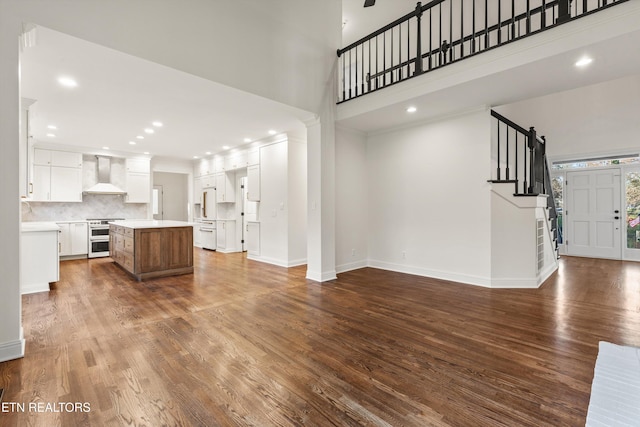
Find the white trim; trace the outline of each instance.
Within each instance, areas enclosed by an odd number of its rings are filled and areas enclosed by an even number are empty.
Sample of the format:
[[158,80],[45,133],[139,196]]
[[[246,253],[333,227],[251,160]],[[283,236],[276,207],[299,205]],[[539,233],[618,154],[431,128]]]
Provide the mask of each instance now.
[[[21,339],[0,344],[0,362],[3,362],[20,358],[24,357],[25,353],[25,339],[21,337]],[[21,335],[22,337],[22,330]]]
[[21,287],[21,295],[31,294],[35,293],[44,292],[48,292],[50,291],[50,287],[49,283],[45,282],[41,283],[37,283],[26,285],[27,286],[23,285]]
[[369,266],[366,260],[362,260],[360,261],[353,262],[351,263],[347,263],[336,266],[336,271],[338,274],[350,271],[368,267]]
[[386,270],[432,278],[460,283],[486,287],[491,287],[491,279],[487,277],[463,274],[438,270],[424,269],[426,268],[398,264],[375,260],[369,260],[368,265],[370,267]]
[[296,259],[298,260],[285,261],[278,259],[260,256],[251,256],[247,254],[247,259],[259,262],[262,262],[273,265],[286,268],[294,267],[307,264],[306,258]]
[[336,271],[334,269],[333,271],[321,272],[307,270],[306,279],[312,280],[318,282],[324,282],[337,279]]

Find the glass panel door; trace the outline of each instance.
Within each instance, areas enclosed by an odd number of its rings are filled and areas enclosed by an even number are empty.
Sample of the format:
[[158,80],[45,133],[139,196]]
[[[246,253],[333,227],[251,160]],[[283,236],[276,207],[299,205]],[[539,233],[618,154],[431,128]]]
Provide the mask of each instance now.
[[624,211],[626,244],[624,251],[624,259],[636,260],[640,260],[640,168],[629,168],[624,172],[625,181],[625,213]]

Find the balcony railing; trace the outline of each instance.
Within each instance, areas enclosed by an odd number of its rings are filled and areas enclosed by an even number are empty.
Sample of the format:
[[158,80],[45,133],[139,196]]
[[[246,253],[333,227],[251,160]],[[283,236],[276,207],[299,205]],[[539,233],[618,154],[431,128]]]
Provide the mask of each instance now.
[[356,42],[338,51],[340,84],[338,97],[339,103],[355,98],[452,63],[609,7],[629,0],[433,0],[424,5],[418,2],[415,10]]

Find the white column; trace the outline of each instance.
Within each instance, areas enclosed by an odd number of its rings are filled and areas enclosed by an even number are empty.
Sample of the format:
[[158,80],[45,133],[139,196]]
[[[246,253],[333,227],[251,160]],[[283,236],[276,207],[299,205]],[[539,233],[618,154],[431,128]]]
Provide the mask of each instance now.
[[0,245],[0,314],[0,361],[10,360],[24,356],[24,342],[21,319],[20,270],[20,210],[19,187],[19,71],[19,38],[21,27],[17,21],[6,17],[7,11],[0,7],[0,172],[2,177],[0,181],[0,194],[2,198],[0,205],[0,233],[2,237]]
[[308,220],[307,243],[307,278],[320,282],[336,279],[335,254],[335,113],[335,105],[331,97],[329,102],[324,105],[321,117],[310,120],[305,123],[307,127],[307,197],[308,203],[307,210]]

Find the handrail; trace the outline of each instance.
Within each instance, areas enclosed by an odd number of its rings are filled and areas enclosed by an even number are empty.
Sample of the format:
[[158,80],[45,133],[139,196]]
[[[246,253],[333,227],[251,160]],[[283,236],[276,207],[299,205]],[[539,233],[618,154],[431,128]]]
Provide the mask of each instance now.
[[381,28],[337,51],[337,55],[341,63],[338,77],[340,84],[338,104],[480,53],[520,39],[629,0],[600,0],[596,2],[565,0],[529,0],[525,1],[483,0],[433,0],[424,5],[418,1],[415,9]]

